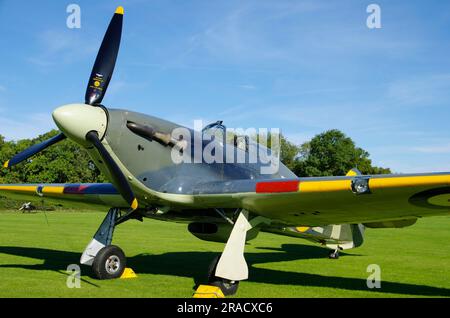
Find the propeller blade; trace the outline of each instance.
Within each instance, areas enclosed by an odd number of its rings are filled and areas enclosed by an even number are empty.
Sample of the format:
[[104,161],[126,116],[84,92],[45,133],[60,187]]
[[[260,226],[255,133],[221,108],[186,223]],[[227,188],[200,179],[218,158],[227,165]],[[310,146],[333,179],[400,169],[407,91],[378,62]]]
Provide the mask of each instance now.
[[40,152],[50,146],[56,143],[65,139],[67,137],[62,133],[59,134],[49,139],[38,144],[36,144],[28,148],[12,157],[12,158],[4,163],[3,167],[8,168],[18,164],[19,163],[23,161]]
[[119,49],[121,37],[124,10],[120,5],[116,10],[111,20],[102,42],[93,67],[85,94],[85,103],[91,105],[100,104],[104,96],[113,73]]
[[138,207],[138,202],[127,180],[127,179],[101,142],[96,131],[90,131],[86,136],[86,140],[92,143],[95,148],[97,149],[112,177],[114,182],[113,182],[118,188],[119,192],[122,196],[128,203],[133,210],[136,210]]

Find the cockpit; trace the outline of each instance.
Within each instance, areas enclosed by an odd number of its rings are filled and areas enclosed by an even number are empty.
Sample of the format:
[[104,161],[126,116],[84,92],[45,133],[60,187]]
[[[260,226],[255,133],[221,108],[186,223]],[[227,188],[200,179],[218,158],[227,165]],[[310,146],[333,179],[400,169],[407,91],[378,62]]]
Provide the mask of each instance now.
[[224,142],[222,141],[227,138],[226,137],[226,127],[221,120],[216,121],[207,125],[202,129],[202,133],[204,137],[209,137],[211,140],[213,136],[216,140]]
[[222,144],[222,145],[227,143],[232,144],[237,148],[243,150],[247,152],[249,151],[250,138],[246,135],[238,135],[234,133],[227,133],[227,129],[222,120],[217,121],[209,124],[205,126],[202,130],[203,136],[210,140],[215,140]]

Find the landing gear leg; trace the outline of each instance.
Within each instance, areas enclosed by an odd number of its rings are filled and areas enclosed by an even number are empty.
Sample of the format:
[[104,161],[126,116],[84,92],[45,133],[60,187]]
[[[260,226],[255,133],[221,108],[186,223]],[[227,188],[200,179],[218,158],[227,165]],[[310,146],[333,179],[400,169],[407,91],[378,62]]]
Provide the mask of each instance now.
[[111,244],[115,227],[120,221],[120,209],[116,208],[111,208],[91,241],[86,248],[81,257],[80,263],[86,265],[91,265],[93,269],[95,276],[100,279],[108,279],[117,278],[121,276],[126,266],[126,258],[124,252],[118,247]]
[[219,287],[224,295],[224,296],[233,295],[236,293],[239,285],[239,281],[235,281],[226,279],[219,277],[218,278],[215,274],[220,257],[221,256],[216,256],[210,264],[208,271],[208,282],[210,285]]
[[262,223],[269,223],[268,219],[261,217],[257,217],[249,221],[249,212],[245,210],[242,210],[233,226],[230,236],[220,257],[215,259],[210,265],[209,278],[209,283],[212,285],[218,286],[222,291],[224,295],[232,295],[237,292],[239,281],[244,280],[248,278],[248,267],[244,257],[244,251],[247,231],[248,231]]
[[339,248],[335,248],[337,249],[330,251],[329,256],[330,259],[338,259],[339,257]]

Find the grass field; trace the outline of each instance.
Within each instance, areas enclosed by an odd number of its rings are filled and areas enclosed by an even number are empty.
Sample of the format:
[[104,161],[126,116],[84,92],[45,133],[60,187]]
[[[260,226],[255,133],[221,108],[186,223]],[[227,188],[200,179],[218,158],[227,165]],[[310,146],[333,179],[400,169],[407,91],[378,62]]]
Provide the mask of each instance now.
[[[204,282],[209,262],[223,249],[223,244],[200,241],[187,232],[186,225],[149,220],[127,222],[116,228],[113,244],[119,245],[127,254],[129,267],[133,268],[138,275],[138,279],[101,281],[93,278],[89,267],[82,267],[82,280],[80,289],[69,289],[66,285],[67,276],[66,269],[69,264],[78,263],[80,255],[106,213],[88,212],[47,212],[47,219],[43,213],[25,214],[12,212],[0,212],[0,297],[191,297],[196,284]],[[367,230],[365,244],[360,248],[342,253],[340,260],[329,260],[325,249],[302,240],[262,233],[246,247],[246,258],[250,266],[250,278],[239,285],[238,297],[450,297],[450,217],[437,217],[421,220],[413,227],[402,229]],[[381,268],[381,289],[369,290],[366,285],[368,264],[378,264]]]

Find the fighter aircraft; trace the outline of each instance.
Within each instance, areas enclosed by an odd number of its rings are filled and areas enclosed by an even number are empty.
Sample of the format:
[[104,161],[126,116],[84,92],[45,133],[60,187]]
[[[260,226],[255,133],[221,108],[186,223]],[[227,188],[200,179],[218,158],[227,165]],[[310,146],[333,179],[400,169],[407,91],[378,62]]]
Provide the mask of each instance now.
[[[414,224],[418,218],[450,214],[450,173],[394,175],[362,175],[355,168],[345,176],[313,178],[299,178],[282,163],[274,173],[262,173],[263,163],[208,162],[202,158],[193,162],[174,162],[173,153],[194,158],[194,146],[206,147],[203,135],[215,135],[212,131],[225,131],[226,127],[219,121],[205,127],[201,132],[158,118],[130,111],[110,108],[101,104],[112,76],[120,44],[124,10],[119,6],[112,18],[98,52],[87,86],[84,103],[65,105],[53,110],[53,119],[61,133],[16,155],[4,164],[4,168],[10,168],[66,138],[70,139],[86,149],[95,164],[111,183],[93,184],[0,184],[0,194],[11,197],[38,196],[47,200],[95,205],[110,208],[104,220],[82,254],[80,264],[91,265],[95,275],[100,279],[120,278],[126,265],[125,253],[112,243],[114,230],[117,225],[132,219],[150,218],[188,223],[188,230],[199,239],[226,243],[222,254],[211,262],[209,272],[209,284],[220,287],[225,295],[235,294],[240,280],[248,279],[248,267],[244,257],[245,243],[262,231],[308,239],[322,244],[331,249],[330,258],[337,258],[339,250],[361,246],[365,227],[402,227]],[[217,150],[248,158],[258,150],[247,143],[240,143],[211,138]],[[187,138],[174,133],[178,128],[190,132]]]

